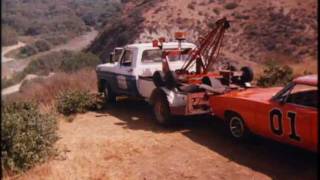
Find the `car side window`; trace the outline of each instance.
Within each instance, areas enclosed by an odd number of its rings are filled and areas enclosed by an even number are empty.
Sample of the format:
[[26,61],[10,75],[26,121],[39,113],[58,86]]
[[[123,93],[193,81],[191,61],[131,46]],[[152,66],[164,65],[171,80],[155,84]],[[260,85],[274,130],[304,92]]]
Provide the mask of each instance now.
[[298,84],[294,86],[287,98],[287,100],[286,102],[288,103],[305,106],[310,107],[317,107],[318,101],[318,88],[315,86],[306,85],[300,84]]
[[123,66],[130,66],[132,65],[133,55],[132,51],[130,50],[125,50],[123,57],[122,55],[121,63],[119,63]]

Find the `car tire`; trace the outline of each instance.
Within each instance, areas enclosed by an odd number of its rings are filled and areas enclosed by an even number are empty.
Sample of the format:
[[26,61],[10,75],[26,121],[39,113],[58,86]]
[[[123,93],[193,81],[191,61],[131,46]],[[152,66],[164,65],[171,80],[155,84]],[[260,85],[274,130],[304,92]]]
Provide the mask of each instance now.
[[171,115],[169,104],[169,103],[165,94],[161,93],[156,97],[156,98],[153,105],[153,109],[155,117],[156,120],[158,124],[163,125],[167,125],[171,123],[172,116]]
[[247,138],[249,134],[249,132],[246,126],[244,121],[239,115],[235,114],[231,114],[228,116],[228,120],[227,123],[229,132],[232,137],[239,140],[243,140]]
[[104,89],[103,91],[106,104],[107,103],[115,103],[116,101],[116,96],[112,91],[109,85],[108,84],[104,84]]

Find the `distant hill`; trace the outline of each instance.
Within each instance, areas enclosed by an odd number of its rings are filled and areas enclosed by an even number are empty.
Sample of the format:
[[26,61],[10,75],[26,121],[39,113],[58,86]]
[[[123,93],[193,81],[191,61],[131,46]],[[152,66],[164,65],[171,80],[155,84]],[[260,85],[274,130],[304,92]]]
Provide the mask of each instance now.
[[122,4],[120,0],[40,0],[2,0],[2,26],[6,29],[11,29],[2,32],[5,41],[2,41],[2,45],[10,45],[17,41],[15,36],[31,36],[47,40],[55,44],[64,41],[89,30],[89,26],[94,26],[97,28],[102,27],[111,19],[120,15]]
[[134,42],[151,42],[152,39],[163,36],[170,40],[173,40],[173,34],[177,31],[186,31],[189,41],[194,42],[198,36],[203,34],[208,31],[215,21],[222,17],[227,17],[231,22],[231,27],[226,33],[226,37],[224,38],[222,59],[233,61],[249,61],[255,63],[259,63],[271,58],[287,59],[291,61],[298,62],[307,59],[316,59],[317,55],[317,31],[318,27],[317,20],[317,1],[313,0],[307,0],[303,1],[297,0],[260,1],[244,0],[165,0],[144,1],[142,0],[134,1],[126,0],[121,19],[108,24],[104,28],[104,30],[88,49],[104,58],[108,56],[108,52],[114,47]]

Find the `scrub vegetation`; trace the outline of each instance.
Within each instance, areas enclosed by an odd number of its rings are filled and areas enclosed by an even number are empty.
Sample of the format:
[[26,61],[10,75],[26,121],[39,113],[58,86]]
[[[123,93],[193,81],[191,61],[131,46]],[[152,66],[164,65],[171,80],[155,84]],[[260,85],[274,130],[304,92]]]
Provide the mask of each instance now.
[[122,4],[118,1],[108,0],[92,0],[88,1],[84,0],[58,0],[54,1],[50,0],[4,0],[2,3],[3,7],[2,18],[2,25],[11,31],[2,32],[2,45],[11,45],[16,43],[17,36],[33,36],[47,41],[53,44],[63,43],[62,39],[69,39],[82,33],[89,30],[89,26],[98,28],[102,27],[111,19],[113,19],[119,16]]
[[34,103],[28,102],[20,102],[6,103],[2,102],[1,125],[1,154],[2,158],[1,160],[2,172],[8,174],[25,170],[30,168],[37,163],[42,162],[54,152],[53,144],[57,141],[57,136],[56,132],[57,128],[57,124],[56,120],[53,116],[46,114],[42,114]]

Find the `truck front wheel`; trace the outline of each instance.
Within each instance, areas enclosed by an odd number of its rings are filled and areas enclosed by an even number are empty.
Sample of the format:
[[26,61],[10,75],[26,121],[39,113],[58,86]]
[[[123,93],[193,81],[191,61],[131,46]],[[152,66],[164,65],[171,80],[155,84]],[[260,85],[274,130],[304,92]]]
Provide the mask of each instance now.
[[155,116],[156,119],[158,123],[162,125],[166,125],[170,123],[172,118],[171,116],[169,104],[166,96],[162,94],[159,94],[155,100],[153,108]]
[[113,93],[108,85],[109,84],[104,84],[104,89],[103,91],[106,104],[107,103],[115,103],[116,101],[116,95]]

